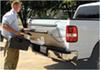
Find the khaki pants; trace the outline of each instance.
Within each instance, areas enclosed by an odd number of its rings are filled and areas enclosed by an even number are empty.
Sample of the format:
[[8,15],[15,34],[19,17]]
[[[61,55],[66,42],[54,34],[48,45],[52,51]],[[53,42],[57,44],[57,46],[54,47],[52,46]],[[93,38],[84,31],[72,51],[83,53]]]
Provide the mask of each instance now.
[[18,49],[8,48],[9,46],[8,40],[5,46],[5,50],[4,53],[5,57],[4,68],[4,70],[15,70],[16,69],[19,57],[19,50]]

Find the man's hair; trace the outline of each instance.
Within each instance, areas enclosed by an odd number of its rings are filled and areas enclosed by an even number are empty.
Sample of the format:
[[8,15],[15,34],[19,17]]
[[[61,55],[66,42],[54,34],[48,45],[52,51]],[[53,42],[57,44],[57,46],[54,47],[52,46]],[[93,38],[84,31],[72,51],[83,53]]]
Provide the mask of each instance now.
[[22,2],[18,0],[13,0],[11,4],[11,8],[12,7],[15,5],[22,4]]

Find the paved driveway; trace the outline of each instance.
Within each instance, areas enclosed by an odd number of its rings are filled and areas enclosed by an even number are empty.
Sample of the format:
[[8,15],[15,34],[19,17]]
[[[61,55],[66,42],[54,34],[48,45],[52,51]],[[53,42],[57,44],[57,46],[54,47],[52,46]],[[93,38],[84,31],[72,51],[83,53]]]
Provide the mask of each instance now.
[[[20,51],[20,55],[19,62],[17,68],[17,70],[42,70],[57,69],[69,69],[67,70],[72,69],[92,69],[90,68],[94,69],[92,68],[97,68],[96,64],[94,63],[90,63],[94,60],[88,61],[90,60],[84,60],[86,61],[80,60],[78,61],[78,65],[76,65],[73,63],[65,61],[63,61],[59,59],[52,59],[43,55],[37,53],[32,51],[30,47],[28,51]],[[4,61],[3,52],[3,47],[0,51],[0,69],[2,70],[3,68]],[[2,45],[4,45],[3,43]]]

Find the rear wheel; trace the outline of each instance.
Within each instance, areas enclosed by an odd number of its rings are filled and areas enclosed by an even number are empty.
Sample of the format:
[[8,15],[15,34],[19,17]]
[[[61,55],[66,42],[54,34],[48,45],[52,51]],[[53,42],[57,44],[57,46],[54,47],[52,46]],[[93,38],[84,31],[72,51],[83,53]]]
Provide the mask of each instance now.
[[89,59],[89,60],[92,64],[94,66],[91,66],[95,69],[98,69],[100,65],[100,61],[99,50],[99,46],[100,40],[95,46],[93,49],[92,53]]
[[79,59],[77,63],[78,64],[77,67],[79,69],[95,69],[93,70],[98,69],[99,69],[100,64],[99,66],[100,63],[99,62],[100,57],[99,56],[99,42],[98,42],[93,49],[92,53],[90,57],[91,58]]

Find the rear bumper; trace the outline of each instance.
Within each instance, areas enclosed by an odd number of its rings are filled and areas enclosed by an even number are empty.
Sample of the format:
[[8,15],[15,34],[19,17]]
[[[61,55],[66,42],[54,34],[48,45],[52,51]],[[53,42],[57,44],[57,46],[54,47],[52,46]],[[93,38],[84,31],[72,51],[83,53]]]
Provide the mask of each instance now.
[[51,46],[43,45],[45,46],[49,49],[47,50],[51,50],[57,52],[66,54],[70,54],[72,52],[65,49],[67,48],[61,47]]
[[77,60],[78,54],[78,52],[76,51],[70,51],[70,54],[63,54],[62,58],[65,60],[69,61],[70,60],[75,61],[73,60]]
[[[75,50],[66,50],[66,48],[58,47],[49,46],[47,47],[49,51],[50,49],[53,53],[53,51],[58,53],[61,54],[62,54],[61,57],[63,60],[68,60],[66,61],[72,60],[76,60],[78,56],[78,52]],[[50,51],[49,54],[50,56]],[[51,54],[51,56],[52,56],[52,55]]]
[[[39,53],[45,54],[46,55],[50,57],[52,57],[53,57],[53,58],[58,56],[56,55],[55,54],[55,53],[62,54],[60,55],[61,59],[69,61],[70,60],[75,60],[73,59],[77,58],[78,54],[77,51],[73,50],[75,51],[71,51],[65,50],[67,49],[62,47],[48,46],[45,45],[43,46],[33,44],[32,49],[33,50],[38,52]],[[51,54],[54,53],[54,55],[54,56]],[[51,51],[51,52],[50,53],[50,51]]]

